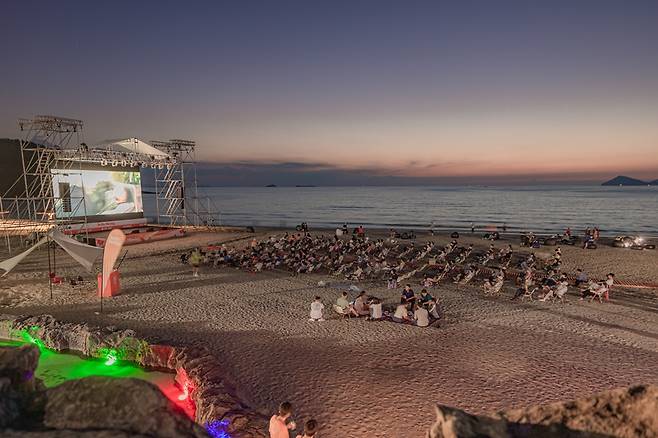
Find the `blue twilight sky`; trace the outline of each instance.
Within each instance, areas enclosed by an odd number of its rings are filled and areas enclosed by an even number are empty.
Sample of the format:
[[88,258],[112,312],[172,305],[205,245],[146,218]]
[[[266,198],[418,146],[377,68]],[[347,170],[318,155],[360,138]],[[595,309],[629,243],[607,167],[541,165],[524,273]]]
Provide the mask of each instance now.
[[[108,138],[135,136],[145,139],[189,138],[199,142],[198,159],[219,164],[224,173],[215,179],[222,184],[256,184],[271,180],[363,183],[498,182],[599,180],[621,173],[648,179],[658,178],[658,1],[373,1],[119,1],[3,1],[0,31],[0,137],[18,137],[16,118],[48,113],[85,120],[85,141],[90,144]],[[213,170],[205,173],[212,183]]]

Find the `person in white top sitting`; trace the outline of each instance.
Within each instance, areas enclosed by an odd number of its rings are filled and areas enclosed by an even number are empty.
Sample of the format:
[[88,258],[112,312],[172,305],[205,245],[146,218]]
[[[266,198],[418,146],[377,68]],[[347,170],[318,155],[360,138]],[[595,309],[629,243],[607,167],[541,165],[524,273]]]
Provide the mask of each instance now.
[[377,320],[381,319],[383,315],[382,310],[382,304],[380,300],[378,299],[373,299],[371,302],[369,307],[370,311],[370,315],[369,319],[372,320]]
[[429,315],[428,310],[421,306],[417,305],[416,304],[414,314],[414,321],[416,326],[421,327],[425,327],[429,326]]
[[314,301],[311,303],[310,310],[310,317],[309,321],[324,321],[323,314],[325,305],[321,301],[321,296],[316,296]]
[[402,323],[407,322],[410,320],[406,304],[400,304],[397,305],[394,315],[390,318],[395,322]]

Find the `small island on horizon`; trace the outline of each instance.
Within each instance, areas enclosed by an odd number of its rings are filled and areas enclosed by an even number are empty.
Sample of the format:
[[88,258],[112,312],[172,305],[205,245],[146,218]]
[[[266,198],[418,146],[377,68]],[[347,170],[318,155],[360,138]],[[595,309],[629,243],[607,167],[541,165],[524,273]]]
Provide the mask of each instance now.
[[645,181],[633,178],[626,176],[620,175],[600,184],[603,186],[649,186],[658,185],[658,179],[651,181]]

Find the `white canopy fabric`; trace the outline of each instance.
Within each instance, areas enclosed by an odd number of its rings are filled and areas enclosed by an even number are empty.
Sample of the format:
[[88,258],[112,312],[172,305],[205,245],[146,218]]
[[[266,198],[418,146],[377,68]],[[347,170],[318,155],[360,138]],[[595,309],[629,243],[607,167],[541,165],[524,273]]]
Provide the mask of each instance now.
[[137,138],[130,138],[126,139],[115,139],[102,142],[95,146],[97,148],[106,149],[118,152],[122,152],[146,155],[150,155],[162,158],[169,156],[168,154]]
[[0,262],[0,269],[5,271],[2,275],[2,277],[6,276],[13,269],[24,259],[32,252],[38,247],[47,241],[47,237],[44,237],[34,245],[25,251],[11,258],[4,261]]
[[89,272],[91,272],[95,261],[103,252],[103,248],[88,245],[80,242],[62,233],[56,228],[50,232],[50,237],[58,244],[73,258],[79,263]]
[[[91,246],[80,242],[62,233],[58,229],[54,228],[48,232],[48,236],[60,246],[74,259],[90,273],[95,262],[103,252],[102,248]],[[45,237],[30,248],[22,253],[4,261],[0,262],[0,269],[6,271],[1,275],[4,277],[32,252],[38,247],[47,241],[47,237]]]

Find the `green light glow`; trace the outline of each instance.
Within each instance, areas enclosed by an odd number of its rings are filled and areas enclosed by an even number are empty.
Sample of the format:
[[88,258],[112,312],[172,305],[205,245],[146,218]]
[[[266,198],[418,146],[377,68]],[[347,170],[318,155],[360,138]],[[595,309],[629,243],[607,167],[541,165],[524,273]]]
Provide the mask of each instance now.
[[109,353],[108,354],[106,360],[104,364],[107,366],[110,366],[115,364],[117,360],[116,356],[116,352],[112,351]]
[[[23,341],[12,341],[0,340],[0,346],[10,346],[15,347],[29,343],[36,345],[40,348],[41,354],[35,376],[43,381],[46,387],[53,387],[66,381],[92,376],[102,376],[118,378],[130,377],[149,381],[157,385],[167,398],[183,409],[190,418],[194,418],[194,408],[187,396],[187,388],[181,389],[176,386],[173,374],[154,371],[147,371],[135,365],[119,361],[121,357],[121,351],[105,348],[99,349],[97,356],[105,360],[86,359],[73,354],[56,352],[43,347],[43,342],[26,331],[21,331],[20,336]],[[108,364],[111,357],[114,361]]]

